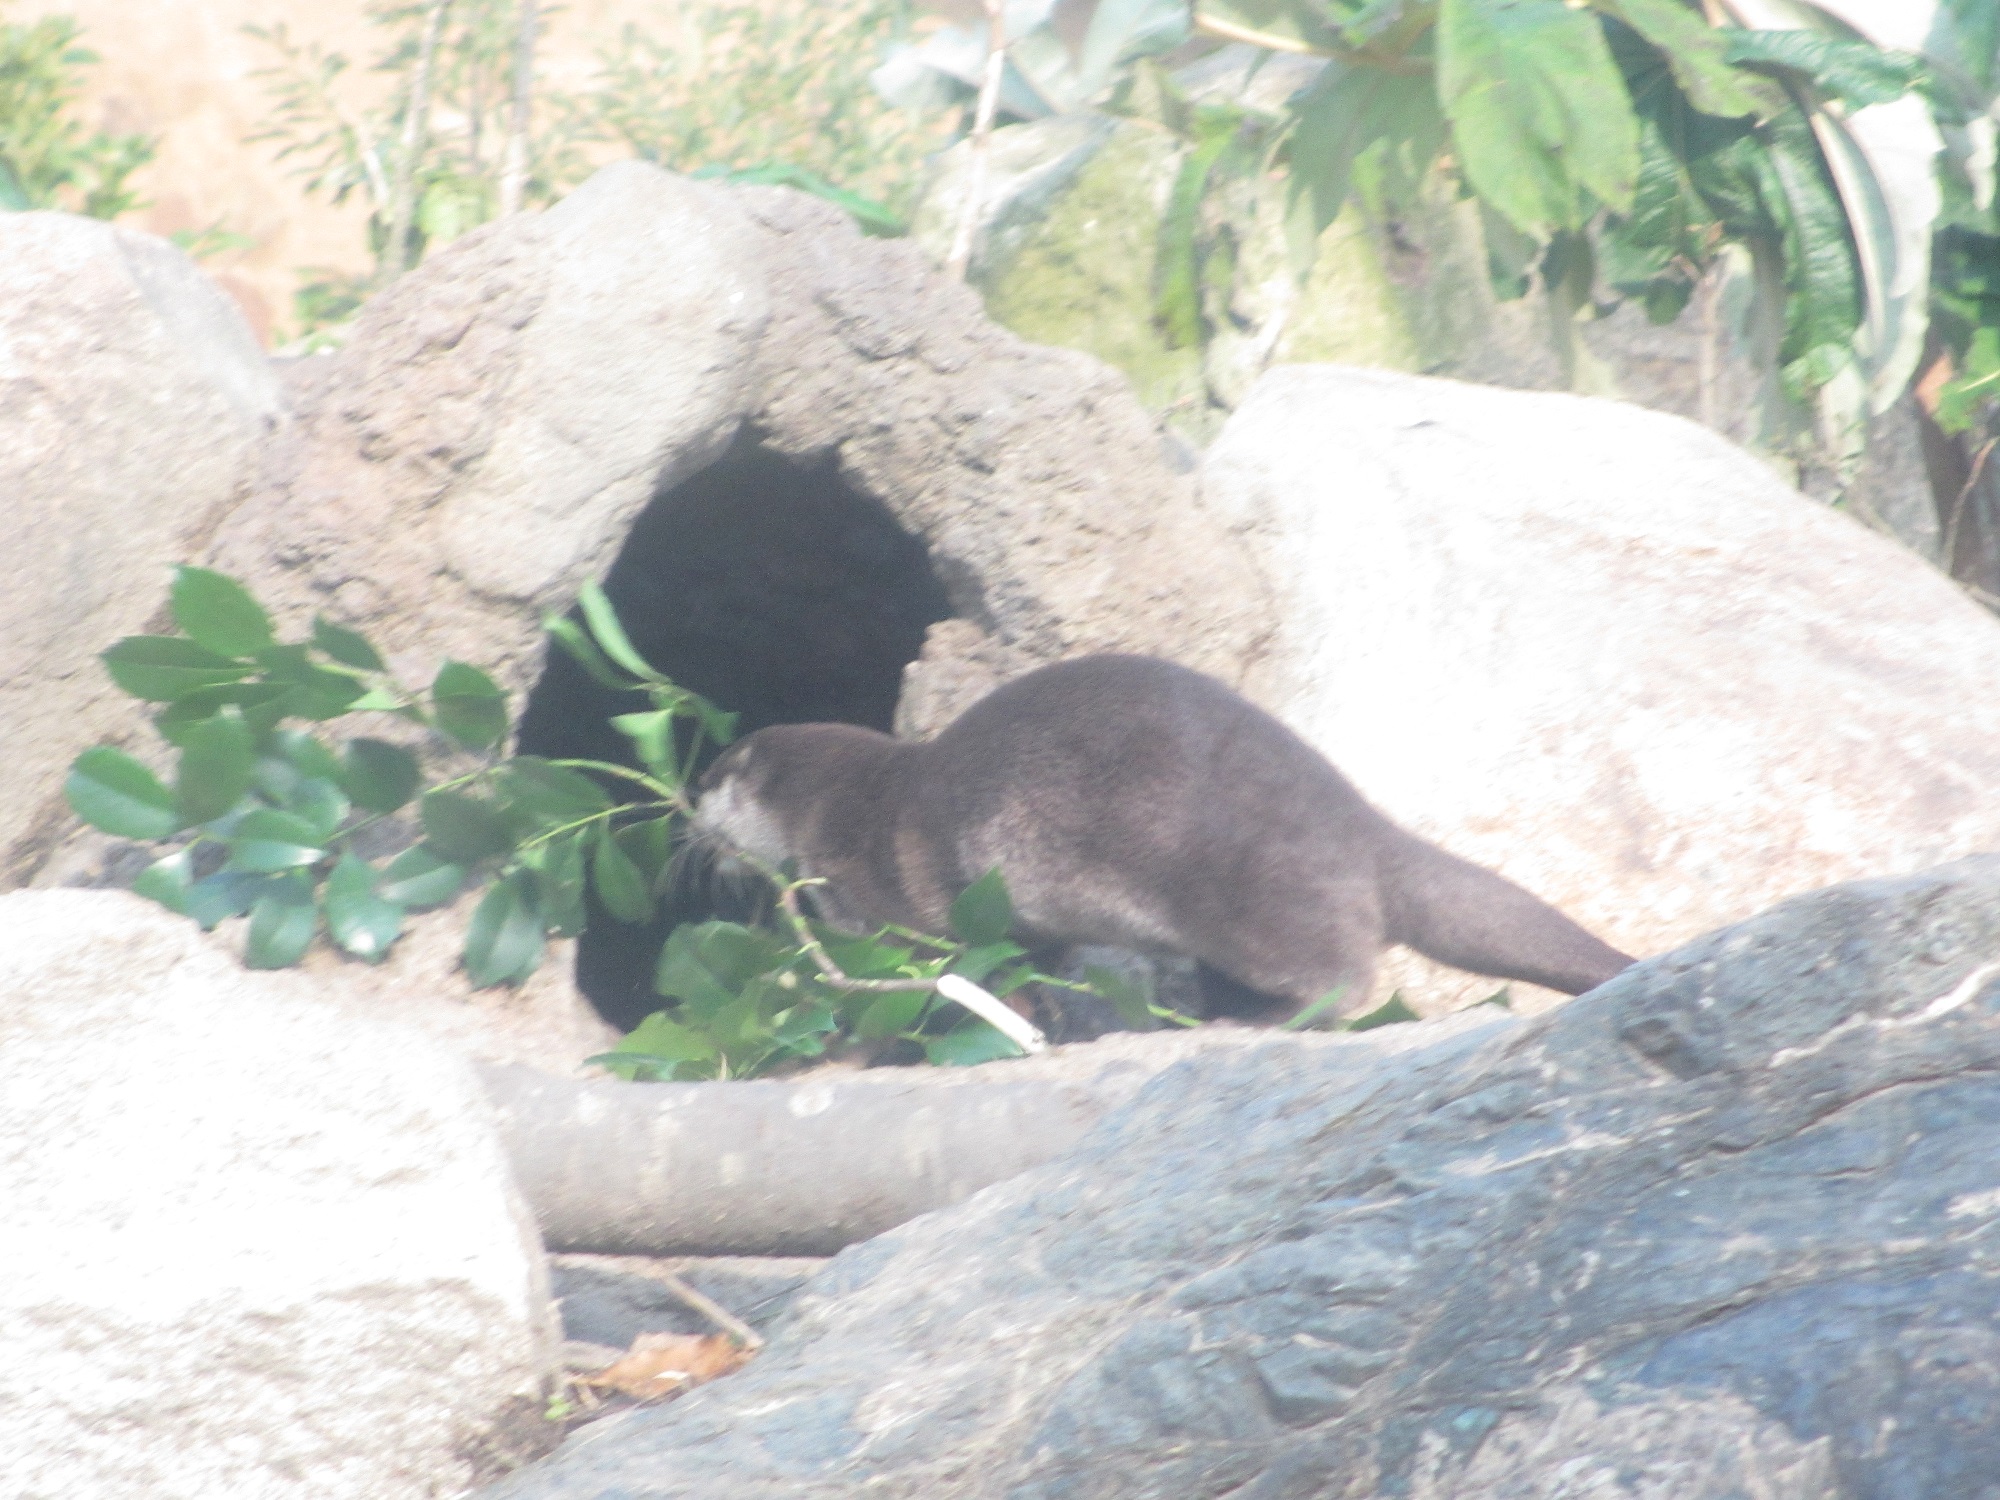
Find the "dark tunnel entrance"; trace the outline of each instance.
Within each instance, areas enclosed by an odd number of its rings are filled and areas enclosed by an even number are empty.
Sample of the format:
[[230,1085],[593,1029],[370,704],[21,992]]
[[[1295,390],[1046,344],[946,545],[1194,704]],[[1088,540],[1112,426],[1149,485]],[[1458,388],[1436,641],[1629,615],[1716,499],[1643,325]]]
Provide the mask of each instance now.
[[[771,452],[747,429],[719,460],[680,483],[657,491],[632,527],[604,586],[637,650],[661,672],[739,716],[739,734],[779,722],[841,721],[889,731],[905,665],[917,658],[928,626],[951,611],[923,543],[903,530],[883,503],[842,480],[834,453],[800,461]],[[592,901],[576,959],[578,985],[609,1022],[626,1030],[661,1004],[651,988],[652,968],[668,930],[715,914],[696,892],[677,892],[646,928],[619,923]],[[522,716],[519,751],[551,758],[576,757],[633,763],[628,742],[606,721],[640,704],[600,687],[562,651],[552,649]]]

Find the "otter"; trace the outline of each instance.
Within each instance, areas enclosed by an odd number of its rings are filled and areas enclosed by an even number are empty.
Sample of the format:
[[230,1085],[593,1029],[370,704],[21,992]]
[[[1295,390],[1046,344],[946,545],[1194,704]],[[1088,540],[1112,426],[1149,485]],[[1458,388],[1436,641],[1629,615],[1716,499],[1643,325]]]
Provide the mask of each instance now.
[[1396,826],[1299,735],[1219,682],[1161,659],[1101,654],[1045,666],[1000,686],[928,742],[901,741],[851,724],[783,724],[758,730],[722,753],[702,776],[694,824],[712,839],[826,882],[816,897],[827,919],[855,930],[890,923],[941,933],[954,897],[997,866],[1015,903],[1015,937],[1038,953],[1089,943],[1187,956],[1259,997],[1244,1013],[1265,1021],[1296,1014],[1338,990],[1335,1012],[1365,1006],[1382,948],[1399,943],[1454,968],[1579,994],[1635,962],[1527,891]]

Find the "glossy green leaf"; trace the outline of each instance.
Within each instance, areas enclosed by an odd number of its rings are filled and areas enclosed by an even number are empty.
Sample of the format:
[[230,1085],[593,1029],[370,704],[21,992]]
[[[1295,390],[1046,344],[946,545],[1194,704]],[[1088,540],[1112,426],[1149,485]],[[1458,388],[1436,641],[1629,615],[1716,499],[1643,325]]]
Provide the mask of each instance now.
[[1133,1030],[1144,1031],[1155,1029],[1158,1020],[1151,1013],[1153,998],[1146,986],[1118,971],[1105,967],[1092,965],[1084,968],[1084,981],[1092,991],[1110,1003],[1124,1024]]
[[1821,90],[1857,108],[1894,101],[1918,85],[1925,75],[1921,61],[1906,54],[1887,52],[1864,41],[1848,40],[1808,29],[1734,30],[1724,33],[1728,59],[1734,63],[1760,65],[1804,74]]
[[227,708],[236,708],[257,739],[269,734],[284,715],[283,701],[289,690],[282,685],[257,682],[241,682],[194,690],[177,698],[155,716],[154,723],[164,738],[177,746],[184,746],[192,729]]
[[863,1012],[853,1028],[853,1035],[864,1040],[878,1040],[901,1034],[914,1026],[932,1002],[934,993],[926,990],[888,992],[875,997]]
[[277,969],[296,964],[310,945],[319,919],[311,879],[297,871],[267,883],[252,905],[245,956],[245,966],[254,969]]
[[1343,984],[1323,994],[1282,1023],[1282,1029],[1294,1030],[1313,1029],[1352,1029],[1342,1025],[1338,1018],[1338,1007],[1347,994],[1347,988]]
[[338,769],[339,783],[356,805],[375,813],[391,813],[406,805],[415,794],[420,781],[420,769],[415,756],[408,749],[376,739],[363,737],[349,741]]
[[380,896],[377,889],[377,872],[364,861],[349,853],[343,854],[326,879],[323,905],[329,933],[344,951],[371,962],[382,961],[402,929],[404,908]]
[[976,983],[983,983],[990,974],[1002,964],[1024,955],[1026,950],[1016,943],[1004,940],[994,943],[971,946],[950,964],[950,970]]
[[538,965],[544,948],[544,919],[539,883],[532,872],[519,870],[497,881],[479,902],[468,928],[463,955],[464,964],[476,987],[526,980]]
[[177,773],[175,799],[177,815],[182,826],[206,823],[230,811],[250,789],[255,752],[254,734],[238,713],[228,710],[189,728],[183,741]]
[[675,853],[673,816],[661,816],[620,827],[614,835],[620,848],[642,873],[649,893],[659,894]]
[[284,810],[294,813],[312,828],[322,843],[330,840],[346,819],[350,810],[350,802],[338,785],[331,781],[316,776],[299,778],[288,797],[282,803]]
[[614,802],[599,783],[584,773],[534,756],[515,756],[506,763],[503,781],[506,796],[544,825],[559,825],[579,822],[610,810]]
[[173,794],[147,768],[126,753],[102,745],[84,752],[74,761],[65,783],[66,800],[78,816],[93,827],[118,837],[142,840],[162,839],[181,826]]
[[437,728],[468,749],[476,751],[490,750],[504,737],[507,727],[506,696],[490,678],[478,669],[461,662],[447,661],[441,668],[430,690]]
[[397,855],[377,879],[376,892],[384,899],[406,907],[419,908],[441,905],[453,899],[463,886],[466,874],[463,867],[444,858],[427,844],[418,844]]
[[624,1078],[653,1077],[673,1079],[686,1070],[705,1074],[719,1053],[711,1040],[669,1018],[664,1012],[655,1012],[641,1021],[612,1051],[586,1059],[588,1063],[600,1066]]
[[427,841],[439,855],[457,864],[468,865],[500,855],[513,847],[513,836],[503,811],[493,803],[458,791],[436,790],[426,793],[421,801],[421,819]]
[[358,633],[335,624],[322,616],[315,616],[312,645],[325,655],[346,666],[365,671],[385,671],[385,663],[370,643]]
[[170,608],[176,624],[192,641],[224,657],[247,657],[273,644],[272,626],[267,614],[243,586],[231,578],[208,569],[183,565],[177,569],[170,594]]
[[633,691],[642,686],[639,682],[617,671],[591,638],[586,630],[572,618],[550,615],[543,620],[544,630],[600,685],[613,690]]
[[1438,91],[1462,170],[1476,191],[1523,230],[1536,235],[1581,226],[1600,204],[1618,212],[1628,206],[1638,170],[1637,127],[1629,97],[1596,17],[1556,0],[1440,0],[1436,33]]
[[659,774],[679,775],[672,730],[674,715],[665,711],[649,711],[614,716],[609,723],[633,741],[636,754],[643,765]]
[[251,668],[182,637],[126,636],[100,655],[117,686],[133,696],[154,702],[170,702],[206,688],[240,681],[250,674]]
[[999,870],[995,867],[968,886],[952,904],[948,917],[953,934],[975,947],[1004,941],[1012,926],[1014,914],[1011,899]]
[[132,882],[131,891],[178,913],[187,914],[189,891],[194,881],[193,850],[190,846],[178,849],[151,864]]
[[585,897],[586,882],[584,849],[592,830],[578,829],[546,841],[535,848],[531,866],[540,874],[544,905],[544,926],[550,933],[561,937],[574,937],[584,929],[586,916]]
[[607,595],[599,584],[592,582],[585,585],[579,594],[578,605],[593,638],[606,655],[619,666],[648,682],[663,682],[667,680],[640,656],[626,634]]
[[271,809],[258,809],[241,818],[229,838],[228,872],[266,874],[312,865],[327,853],[320,835],[310,823],[292,813]]
[[1020,1049],[1002,1033],[988,1023],[976,1017],[968,1017],[943,1035],[927,1039],[923,1045],[927,1060],[935,1066],[970,1066],[989,1061],[1020,1056]]
[[289,689],[282,701],[286,714],[317,721],[333,718],[349,711],[366,689],[353,677],[326,669],[312,662],[304,645],[271,646],[257,653],[256,661],[268,680]]
[[1288,230],[1295,262],[1302,268],[1310,265],[1319,235],[1332,223],[1349,196],[1354,168],[1373,154],[1395,156],[1404,177],[1420,182],[1444,144],[1446,127],[1431,78],[1333,62],[1290,103],[1294,126],[1285,148],[1288,165]]
[[592,872],[596,890],[607,911],[617,920],[628,923],[641,923],[651,920],[653,910],[646,876],[635,862],[625,853],[618,840],[606,832],[596,838],[592,861]]
[[772,933],[730,922],[712,921],[675,927],[664,946],[655,973],[655,991],[703,1012],[717,1012],[727,1006],[752,980],[788,963],[790,948]]
[[340,761],[329,747],[312,732],[300,729],[287,729],[274,732],[265,748],[266,755],[276,755],[302,775],[328,781],[337,781],[341,773]]
[[269,883],[268,877],[254,874],[219,872],[194,881],[187,889],[183,912],[206,929],[211,929],[221,921],[246,913]]
[[1779,103],[1766,82],[1731,65],[1729,58],[1729,33],[1708,25],[1699,12],[1675,0],[1590,0],[1594,9],[1625,23],[1656,47],[1692,107],[1710,116],[1737,117],[1758,114]]
[[1346,1023],[1342,1029],[1352,1032],[1360,1032],[1375,1029],[1382,1026],[1416,1021],[1420,1019],[1419,1015],[1404,1002],[1399,992],[1381,1006]]

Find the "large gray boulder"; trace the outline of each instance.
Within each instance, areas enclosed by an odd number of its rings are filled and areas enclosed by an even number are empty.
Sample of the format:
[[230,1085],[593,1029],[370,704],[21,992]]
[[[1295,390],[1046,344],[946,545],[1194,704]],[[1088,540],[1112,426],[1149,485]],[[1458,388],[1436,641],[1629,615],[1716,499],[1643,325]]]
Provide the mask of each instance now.
[[741,1374],[592,1434],[486,1492],[496,1500],[880,1497],[1168,1500],[1405,1496],[1460,1500],[1627,1494],[1678,1500],[1880,1500],[1911,1495],[1991,1500],[2000,1466],[2000,1287],[1990,1251],[2000,1225],[1991,1140],[2000,1087],[2000,859],[1984,857],[1905,879],[1852,885],[1803,897],[1638,968],[1549,1016],[1394,1028],[1366,1037],[1206,1054],[1159,1077],[1069,1156],[840,1255],[805,1291],[766,1349]]
[[0,899],[0,1204],[0,1493],[23,1500],[206,1500],[233,1494],[268,1500],[408,1500],[452,1494],[536,1451],[554,1340],[543,1251],[513,1185],[491,1110],[469,1063],[407,1029],[348,1017],[306,997],[298,976],[249,973],[191,924],[125,892],[17,892]]
[[222,509],[249,474],[253,450],[281,413],[277,383],[236,306],[179,250],[163,240],[91,219],[39,212],[0,214],[0,545],[0,724],[6,732],[10,795],[0,807],[0,888],[16,883],[42,860],[67,823],[58,788],[71,757],[97,737],[129,731],[131,718],[92,658],[120,636],[139,631],[163,603],[171,565],[200,553]]
[[[1201,477],[1209,510],[1228,517],[1256,558],[1284,624],[1251,678],[1251,691],[1327,754],[1390,816],[1462,855],[1500,869],[1630,953],[1654,954],[1797,892],[1870,875],[1906,872],[2000,844],[2000,623],[1907,551],[1783,484],[1755,459],[1696,424],[1625,404],[1560,394],[1513,392],[1355,368],[1303,365],[1270,371],[1207,455]],[[1448,978],[1410,960],[1383,975],[1435,1004],[1484,996],[1493,983]]]

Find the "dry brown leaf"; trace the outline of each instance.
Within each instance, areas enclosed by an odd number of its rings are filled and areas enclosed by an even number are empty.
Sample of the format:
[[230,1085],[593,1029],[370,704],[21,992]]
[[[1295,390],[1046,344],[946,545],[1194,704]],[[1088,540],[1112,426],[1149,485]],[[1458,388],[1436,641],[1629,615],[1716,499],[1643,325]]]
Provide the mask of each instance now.
[[723,1334],[695,1335],[654,1333],[638,1335],[624,1356],[605,1369],[575,1383],[602,1390],[613,1390],[645,1402],[665,1399],[741,1367],[753,1354]]

